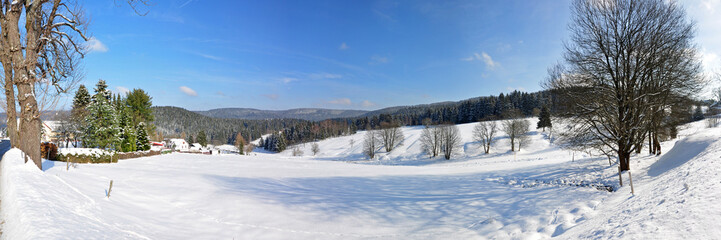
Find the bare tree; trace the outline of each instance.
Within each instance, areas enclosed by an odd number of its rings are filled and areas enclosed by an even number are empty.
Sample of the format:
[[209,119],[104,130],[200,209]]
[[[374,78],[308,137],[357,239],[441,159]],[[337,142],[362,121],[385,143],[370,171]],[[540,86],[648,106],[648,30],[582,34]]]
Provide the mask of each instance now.
[[526,141],[525,137],[529,130],[530,124],[527,120],[519,118],[513,118],[511,119],[503,120],[502,124],[504,132],[508,135],[510,142],[511,147],[511,151],[516,151],[515,147],[517,143],[519,146],[518,150],[520,150],[521,144],[522,141]]
[[303,155],[303,151],[300,149],[298,145],[294,145],[296,146],[293,146],[292,151],[292,155],[295,156],[301,156]]
[[[82,57],[86,50],[80,42],[90,40],[85,34],[86,20],[82,9],[78,5],[73,6],[63,0],[40,0],[34,1],[19,0],[0,2],[0,28],[2,32],[0,43],[2,50],[0,61],[3,67],[6,100],[11,129],[10,135],[15,137],[14,143],[31,159],[41,168],[40,146],[41,128],[40,116],[43,105],[54,105],[57,100],[57,94],[65,93],[67,89],[66,82],[72,82],[78,77],[77,70],[78,59]],[[16,100],[20,107],[20,121],[19,126],[13,126],[15,118]],[[20,25],[26,26],[24,30],[20,30]],[[18,94],[13,91],[13,84]]]
[[363,143],[363,150],[364,154],[368,156],[371,160],[375,157],[375,153],[377,149],[379,144],[380,144],[378,139],[376,137],[377,133],[375,131],[377,130],[367,130],[364,136]]
[[474,140],[480,142],[484,149],[484,151],[487,155],[489,153],[490,147],[494,139],[495,135],[497,131],[497,126],[495,121],[483,121],[485,122],[480,122],[474,127],[473,134]]
[[449,125],[444,125],[440,126],[441,148],[444,154],[445,159],[449,160],[457,148],[461,147],[461,138],[460,133],[457,126],[448,124]]
[[320,150],[318,143],[312,143],[311,147],[311,151],[312,151],[314,156],[321,151]]
[[518,119],[519,123],[518,124],[519,126],[517,138],[518,138],[518,151],[521,151],[522,146],[528,144],[530,141],[530,135],[528,134],[530,130],[530,123],[528,120],[522,119]]
[[700,66],[697,52],[693,44],[694,26],[678,2],[659,0],[619,0],[597,1],[575,0],[572,7],[571,40],[565,46],[565,62],[568,68],[560,65],[550,70],[550,78],[545,84],[547,88],[557,93],[562,102],[567,103],[567,110],[564,114],[572,123],[565,133],[566,146],[594,146],[604,152],[617,154],[619,161],[619,171],[630,170],[630,154],[647,137],[648,127],[656,113],[664,111],[672,96],[692,96],[701,87]]
[[391,152],[396,146],[404,140],[404,136],[400,127],[400,125],[383,122],[381,125],[381,129],[377,131],[378,133],[378,138],[382,141],[383,145],[387,152]]
[[429,154],[431,158],[438,156],[441,150],[441,128],[437,126],[429,126],[424,129],[420,138],[421,143],[423,150]]

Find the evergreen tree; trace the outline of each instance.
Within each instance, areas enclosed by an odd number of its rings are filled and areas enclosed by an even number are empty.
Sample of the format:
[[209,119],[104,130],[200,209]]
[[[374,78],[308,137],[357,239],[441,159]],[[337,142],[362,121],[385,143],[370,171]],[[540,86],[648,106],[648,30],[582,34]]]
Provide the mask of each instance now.
[[544,105],[541,110],[540,114],[539,115],[539,120],[537,124],[537,129],[540,128],[542,128],[544,132],[545,130],[545,128],[548,127],[552,127],[552,125],[550,117],[550,113],[549,108],[545,105]]
[[207,145],[207,137],[205,131],[200,131],[197,136],[196,139],[199,144],[204,147]]
[[91,102],[87,107],[88,112],[83,125],[84,125],[83,143],[85,147],[95,147],[103,149],[118,149],[120,144],[119,131],[120,133],[118,117],[115,109],[109,101],[109,91],[101,86],[105,82],[100,81],[98,84],[100,92],[96,92]]
[[91,101],[91,97],[86,87],[85,86],[81,84],[78,88],[75,95],[73,99],[73,107],[72,105],[73,110],[78,109],[85,109],[87,106]]
[[286,141],[285,139],[285,135],[282,133],[278,135],[277,140],[277,147],[276,151],[279,152],[280,152],[284,151],[287,147]]
[[104,80],[100,79],[96,85],[96,88],[94,89],[96,93],[96,95],[100,93],[103,95],[108,102],[109,100],[110,102],[112,93],[108,90],[107,89],[108,86]]
[[693,117],[692,117],[694,121],[702,120],[704,119],[704,115],[702,110],[702,106],[701,105],[697,105],[693,114]]
[[146,151],[151,149],[149,142],[148,136],[146,132],[146,127],[144,122],[141,122],[136,125],[135,129],[137,132],[137,140],[136,145],[138,150]]
[[69,131],[71,132],[75,139],[82,138],[82,134],[81,130],[87,115],[87,107],[91,102],[91,97],[87,89],[84,85],[80,85],[73,99],[73,102],[69,124]]
[[138,143],[136,127],[132,123],[130,118],[127,113],[127,109],[121,109],[119,112],[119,120],[120,118],[119,124],[121,140],[121,151],[126,152],[130,152],[138,150],[138,146],[137,141]]
[[259,146],[257,147],[264,148],[265,148],[265,143],[263,138],[261,135],[259,142]]
[[145,92],[141,89],[133,89],[127,96],[125,101],[130,110],[131,117],[135,123],[144,122],[153,122],[154,118],[152,110],[152,98]]

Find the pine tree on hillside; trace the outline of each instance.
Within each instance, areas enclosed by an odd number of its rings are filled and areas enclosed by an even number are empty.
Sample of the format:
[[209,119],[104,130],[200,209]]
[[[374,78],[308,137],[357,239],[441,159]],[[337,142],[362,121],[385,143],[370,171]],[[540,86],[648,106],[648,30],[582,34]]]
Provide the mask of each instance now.
[[88,112],[83,125],[84,125],[83,143],[85,147],[95,147],[103,149],[117,149],[120,143],[119,132],[120,133],[118,116],[115,109],[111,104],[106,96],[109,96],[107,89],[97,88],[103,90],[94,94],[92,102],[87,107]]
[[264,149],[265,147],[265,143],[263,138],[261,135],[259,142],[259,146],[257,147],[262,148]]
[[119,124],[121,140],[121,151],[126,152],[130,152],[138,150],[137,142],[138,142],[137,138],[137,134],[136,127],[133,125],[131,120],[127,113],[127,109],[121,109],[119,112],[119,120],[120,118]]
[[199,144],[204,147],[206,147],[207,143],[207,137],[205,131],[200,131],[197,136],[196,139]]
[[285,150],[287,147],[287,146],[284,134],[282,133],[278,135],[277,140],[277,152],[281,152]]
[[146,127],[144,122],[141,122],[136,125],[135,129],[137,133],[137,143],[136,141],[137,150],[139,150],[146,151],[151,149],[147,133],[146,132]]
[[542,128],[544,132],[545,130],[545,128],[548,127],[552,127],[552,123],[550,117],[550,113],[549,108],[545,105],[544,105],[541,110],[539,116],[539,120],[537,124],[537,129],[540,128]]

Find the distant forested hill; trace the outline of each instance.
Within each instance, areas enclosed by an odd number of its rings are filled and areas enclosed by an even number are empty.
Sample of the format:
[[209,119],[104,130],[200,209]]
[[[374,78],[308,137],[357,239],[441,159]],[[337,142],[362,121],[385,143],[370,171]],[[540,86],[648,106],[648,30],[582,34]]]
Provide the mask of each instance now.
[[217,118],[251,119],[257,120],[260,119],[280,119],[284,118],[289,119],[300,119],[312,121],[318,121],[337,118],[350,118],[360,116],[368,112],[369,111],[357,110],[342,110],[330,109],[306,108],[283,110],[261,110],[249,108],[221,108],[204,111],[194,111],[197,113],[207,116]]
[[275,131],[279,131],[283,129],[305,121],[296,119],[275,119],[261,120],[231,119],[213,118],[178,107],[163,106],[165,107],[152,107],[155,118],[155,125],[158,130],[166,136],[170,136],[181,137],[181,135],[195,135],[200,131],[206,131],[209,142],[220,143],[232,142],[232,138],[239,132],[246,138],[255,139],[264,134]]

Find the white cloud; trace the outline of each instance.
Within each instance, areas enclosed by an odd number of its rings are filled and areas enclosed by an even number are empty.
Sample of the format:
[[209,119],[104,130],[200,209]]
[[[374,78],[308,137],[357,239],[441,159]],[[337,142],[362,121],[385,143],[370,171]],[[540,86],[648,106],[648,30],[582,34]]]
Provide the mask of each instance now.
[[198,95],[196,91],[186,86],[182,86],[178,88],[180,89],[179,90],[189,96],[196,96]]
[[345,42],[343,42],[339,47],[338,49],[341,50],[345,50],[349,48]]
[[330,104],[341,105],[351,105],[352,103],[350,99],[346,98],[338,98],[340,99],[335,99],[327,102]]
[[281,81],[286,84],[290,83],[291,82],[299,80],[297,78],[285,77],[280,79],[282,80]]
[[372,107],[377,106],[377,104],[367,100],[365,100],[361,102],[361,106],[364,107]]
[[487,53],[483,52],[482,53],[482,58],[488,68],[492,69],[496,67],[498,64],[497,62],[493,61],[493,60]]
[[701,57],[702,63],[706,71],[712,71],[710,72],[721,70],[721,60],[717,54],[712,52],[709,52],[704,49],[701,53]]
[[224,60],[223,58],[208,54],[199,53],[195,53],[198,55],[204,58],[210,59],[213,60],[220,61]]
[[194,0],[189,0],[179,6],[179,8],[183,8],[184,7],[193,1]]
[[317,80],[318,79],[337,79],[342,78],[342,75],[338,74],[335,74],[322,72],[320,73],[316,73],[308,74],[308,78],[311,79]]
[[105,45],[99,40],[93,37],[86,42],[86,49],[90,52],[107,52],[108,50],[107,46]]
[[474,56],[472,56],[465,58],[461,58],[462,61],[471,61],[475,60]]
[[130,90],[128,88],[120,86],[116,87],[116,93],[126,94],[130,92]]
[[371,57],[371,62],[368,64],[384,64],[389,62],[389,61],[387,57],[383,57],[376,55],[375,55]]
[[482,54],[475,53],[471,56],[470,57],[462,58],[459,60],[466,61],[472,61],[476,60],[483,61],[488,69],[493,69],[498,66],[500,65],[500,64],[492,59],[492,57],[485,52],[480,53]]
[[276,94],[265,94],[261,95],[271,100],[276,100],[280,97]]
[[224,92],[220,91],[218,91],[217,90],[216,95],[222,96],[222,97],[226,96]]

